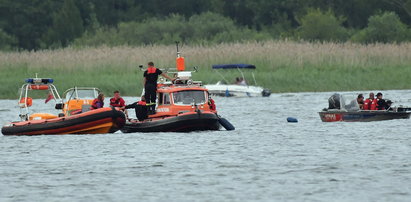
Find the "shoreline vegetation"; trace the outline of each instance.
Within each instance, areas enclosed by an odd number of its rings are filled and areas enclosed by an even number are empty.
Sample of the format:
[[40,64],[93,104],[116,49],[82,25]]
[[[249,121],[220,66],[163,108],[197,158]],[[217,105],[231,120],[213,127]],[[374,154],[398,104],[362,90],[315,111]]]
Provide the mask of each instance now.
[[[212,45],[192,45],[183,44],[180,50],[185,58],[187,70],[197,65],[199,71],[193,74],[193,80],[203,80],[203,84],[214,83],[222,79],[218,73],[210,68],[214,64],[247,63],[256,65],[256,70],[244,70],[245,77],[250,85],[254,84],[251,71],[254,73],[258,85],[271,89],[273,93],[286,92],[303,92],[338,91],[405,89],[411,88],[411,43],[391,44],[367,44],[321,42],[315,43],[290,41],[277,41],[249,42]],[[83,48],[68,47],[63,49],[14,52],[0,52],[0,68],[1,74],[0,99],[16,99],[18,95],[18,89],[26,78],[34,77],[37,72],[39,77],[52,78],[61,95],[69,87],[80,86],[98,87],[109,97],[114,90],[119,90],[123,96],[140,96],[142,89],[142,78],[143,72],[137,67],[141,64],[147,67],[147,62],[153,61],[158,68],[175,68],[176,49],[174,45],[150,45],[136,47],[126,46],[108,47],[104,46]],[[240,72],[236,70],[217,70],[225,77],[228,82],[234,82],[235,78],[241,76]]]

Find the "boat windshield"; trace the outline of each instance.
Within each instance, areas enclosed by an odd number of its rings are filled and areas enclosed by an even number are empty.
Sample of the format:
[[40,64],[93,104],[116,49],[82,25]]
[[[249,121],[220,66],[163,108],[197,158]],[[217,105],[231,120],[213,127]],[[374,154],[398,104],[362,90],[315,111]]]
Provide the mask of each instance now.
[[348,94],[345,94],[341,95],[341,109],[349,111],[356,111],[360,110],[357,100],[357,96],[355,95]]
[[66,100],[73,99],[93,99],[97,98],[98,94],[98,91],[94,89],[72,89],[66,93]]
[[179,105],[185,105],[200,104],[204,104],[206,99],[206,95],[205,91],[197,90],[189,90],[187,91],[174,92],[173,94],[173,98],[174,104]]

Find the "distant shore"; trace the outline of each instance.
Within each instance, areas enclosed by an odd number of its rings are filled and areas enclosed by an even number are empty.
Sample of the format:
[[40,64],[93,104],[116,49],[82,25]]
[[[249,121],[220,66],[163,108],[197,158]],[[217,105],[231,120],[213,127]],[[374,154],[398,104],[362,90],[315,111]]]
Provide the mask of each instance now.
[[[201,80],[204,84],[216,82],[223,79],[218,73],[211,69],[212,64],[247,63],[256,65],[257,70],[244,70],[243,72],[249,84],[255,84],[251,72],[253,72],[258,85],[269,88],[274,92],[298,92],[343,91],[377,89],[411,89],[411,43],[397,44],[379,44],[363,45],[347,43],[319,43],[276,41],[257,42],[226,44],[211,46],[193,46],[185,45],[180,50],[185,58],[187,68],[197,66],[199,71],[193,74],[193,80]],[[111,95],[114,90],[120,90],[123,96],[140,96],[142,88],[142,76],[143,72],[139,70],[138,65],[145,65],[152,60],[158,68],[174,67],[176,54],[175,46],[152,45],[154,46],[136,47],[121,46],[117,47],[79,48],[69,48],[54,50],[45,50],[34,52],[0,52],[0,68],[1,74],[0,99],[16,99],[18,95],[17,91],[26,78],[34,77],[37,72],[39,77],[53,78],[60,93],[71,87],[78,86],[88,86],[100,88],[104,93]],[[240,77],[241,73],[237,70],[218,70],[227,82],[234,82],[235,77]]]

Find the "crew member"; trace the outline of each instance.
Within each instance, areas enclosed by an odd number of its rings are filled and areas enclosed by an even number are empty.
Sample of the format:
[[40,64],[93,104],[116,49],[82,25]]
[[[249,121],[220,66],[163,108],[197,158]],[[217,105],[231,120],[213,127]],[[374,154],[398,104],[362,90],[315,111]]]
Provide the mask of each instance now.
[[377,93],[377,97],[376,98],[372,100],[370,107],[370,110],[377,110],[377,109],[378,103],[377,105],[378,99],[378,94],[379,94],[383,95],[381,93]]
[[136,116],[139,121],[143,121],[143,120],[148,118],[147,113],[147,108],[145,98],[146,97],[142,96],[140,101],[134,103],[129,105],[126,105],[125,108],[126,109],[134,108],[135,110]]
[[122,108],[120,109],[124,109],[125,105],[125,101],[124,100],[120,95],[119,91],[117,90],[115,91],[114,92],[114,97],[110,99],[110,106]]
[[144,94],[147,104],[148,110],[148,114],[155,114],[155,110],[157,83],[158,76],[160,75],[174,82],[175,78],[172,78],[165,74],[160,70],[154,67],[154,63],[149,61],[148,65],[148,69],[144,72],[144,84],[145,96]]
[[364,99],[363,94],[359,94],[357,97],[357,102],[359,106],[359,107],[362,111],[364,104]]
[[91,107],[91,109],[95,109],[102,108],[104,105],[104,98],[105,98],[103,93],[100,93],[97,98],[93,100]]
[[369,98],[368,98],[364,101],[363,110],[371,110],[371,104],[374,99],[374,93],[371,92],[369,95]]
[[377,93],[377,100],[376,98],[377,102],[377,109],[380,110],[385,110],[387,105],[386,102],[382,97],[383,97],[382,93],[378,92],[380,93]]
[[216,109],[215,101],[209,96],[209,101],[208,102],[210,109],[210,110],[215,111]]

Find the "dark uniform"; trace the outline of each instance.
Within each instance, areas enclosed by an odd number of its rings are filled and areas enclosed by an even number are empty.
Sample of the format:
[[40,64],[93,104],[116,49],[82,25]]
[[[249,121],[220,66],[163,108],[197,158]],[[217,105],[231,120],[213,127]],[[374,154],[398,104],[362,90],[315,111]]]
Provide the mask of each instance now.
[[154,114],[155,112],[156,94],[157,86],[157,82],[158,76],[162,74],[163,72],[160,70],[154,67],[149,67],[144,73],[144,77],[146,78],[145,89],[145,95],[144,95],[146,100],[148,109],[151,114]]

